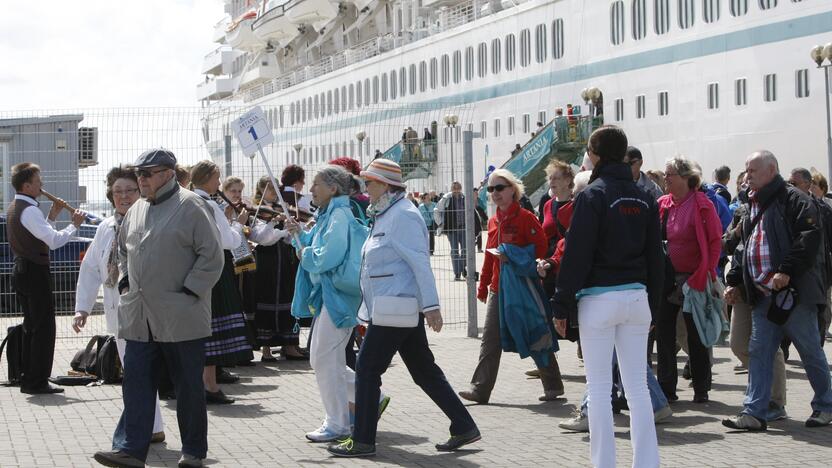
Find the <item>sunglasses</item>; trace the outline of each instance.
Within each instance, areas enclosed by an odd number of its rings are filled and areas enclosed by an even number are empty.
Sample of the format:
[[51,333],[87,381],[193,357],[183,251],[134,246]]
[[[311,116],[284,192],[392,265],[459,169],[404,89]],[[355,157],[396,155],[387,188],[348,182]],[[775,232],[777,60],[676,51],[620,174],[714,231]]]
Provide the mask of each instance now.
[[500,192],[509,187],[509,185],[499,184],[496,185],[487,187],[487,191],[488,193],[492,193],[496,191]]
[[157,174],[163,172],[167,170],[167,168],[160,169],[158,170],[152,171],[148,169],[140,169],[136,168],[138,169],[134,169],[134,174],[138,177],[148,178],[152,177]]

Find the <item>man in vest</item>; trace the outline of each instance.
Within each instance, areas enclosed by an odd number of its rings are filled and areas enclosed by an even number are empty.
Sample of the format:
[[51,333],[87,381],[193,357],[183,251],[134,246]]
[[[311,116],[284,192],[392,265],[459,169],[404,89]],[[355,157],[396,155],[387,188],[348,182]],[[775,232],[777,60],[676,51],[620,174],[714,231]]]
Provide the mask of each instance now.
[[64,389],[50,385],[48,381],[52,370],[56,333],[55,316],[51,284],[49,249],[58,249],[67,243],[85,218],[83,212],[76,210],[72,215],[72,224],[60,231],[55,230],[54,221],[62,209],[62,204],[54,202],[46,219],[42,213],[36,200],[41,194],[42,183],[39,166],[25,161],[12,167],[12,184],[16,194],[7,212],[7,236],[14,258],[13,283],[18,303],[23,310],[24,322],[23,366],[21,380],[21,392],[29,394],[44,394],[61,393]]
[[462,276],[467,276],[465,265],[464,249],[465,243],[465,216],[464,208],[465,198],[462,192],[462,185],[459,181],[454,181],[451,186],[451,192],[443,196],[434,209],[434,218],[437,224],[441,226],[442,230],[447,236],[450,244],[452,263],[455,281],[460,281]]

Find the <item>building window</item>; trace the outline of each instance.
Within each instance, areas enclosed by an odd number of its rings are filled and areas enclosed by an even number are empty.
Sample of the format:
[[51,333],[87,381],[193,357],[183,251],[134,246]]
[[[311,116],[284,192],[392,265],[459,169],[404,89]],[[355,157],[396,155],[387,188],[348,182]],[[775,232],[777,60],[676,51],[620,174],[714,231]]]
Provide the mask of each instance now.
[[417,68],[415,64],[411,64],[409,67],[409,89],[410,95],[415,95],[417,87]]
[[488,71],[487,64],[488,54],[487,49],[487,45],[484,41],[478,45],[477,60],[477,74],[480,79],[486,76]]
[[470,46],[465,48],[465,80],[470,82],[473,78],[474,74],[474,52],[473,47]]
[[500,126],[501,122],[499,118],[493,120],[495,121],[493,122],[494,126],[493,136],[497,139],[500,135]]
[[636,119],[644,119],[646,116],[646,95],[638,95],[636,98]]
[[399,71],[399,93],[402,98],[407,95],[407,71],[405,67],[401,67]]
[[624,120],[624,103],[623,98],[619,98],[614,101],[615,115],[615,121],[619,122]]
[[481,121],[480,130],[480,138],[484,138],[483,139],[487,137],[487,121]]
[[430,74],[429,72],[430,78],[430,89],[436,89],[437,85],[438,77],[438,72],[437,70],[438,66],[436,58],[431,58],[429,68]]
[[508,135],[510,136],[514,135],[515,129],[515,120],[514,116],[509,116],[508,118],[507,125]]
[[703,17],[706,23],[712,23],[716,22],[720,19],[721,9],[721,0],[703,0]]
[[453,81],[456,85],[461,81],[462,67],[462,57],[461,52],[457,50],[453,54]]
[[563,57],[564,53],[564,28],[563,19],[558,18],[553,21],[552,25],[553,55],[554,59],[559,59]]
[[670,30],[671,21],[670,19],[671,15],[670,10],[670,0],[654,0],[654,30],[657,35],[662,35],[666,33]]
[[395,100],[397,97],[397,73],[395,69],[390,71],[389,80],[391,100]]
[[758,0],[759,6],[761,10],[768,10],[776,7],[778,3],[777,0]]
[[530,64],[531,60],[531,37],[529,29],[523,29],[520,34],[520,63],[522,67],[526,67]]
[[631,26],[633,39],[638,40],[643,39],[647,33],[647,0],[633,0],[631,15]]
[[448,54],[443,54],[441,58],[441,81],[442,87],[447,87],[449,83],[449,78],[450,74],[449,67],[450,62]]
[[515,65],[516,40],[514,34],[510,34],[505,37],[505,47],[506,69],[507,71],[511,71],[514,69]]
[[381,96],[382,102],[386,102],[388,98],[388,82],[389,84],[387,72],[381,74]]
[[427,64],[425,61],[421,61],[419,67],[419,92],[426,92],[427,82]]
[[743,16],[747,14],[748,10],[748,0],[730,0],[730,12],[732,16],[737,17]]
[[709,83],[707,87],[708,92],[707,101],[707,105],[709,110],[715,110],[719,109],[719,83]]
[[773,102],[777,100],[777,74],[769,74],[764,76],[764,102]]
[[491,43],[491,68],[492,74],[498,74],[501,70],[501,40],[498,38],[494,38]]
[[735,106],[743,106],[747,105],[747,78],[740,78],[735,80]]
[[548,52],[548,43],[547,28],[546,24],[538,24],[535,29],[535,58],[537,63],[541,63],[545,62]]
[[691,27],[695,24],[695,4],[694,0],[678,0],[678,24],[681,29],[687,29]]
[[538,122],[542,123],[545,126],[547,122],[547,112],[544,110],[538,112]]
[[611,4],[610,11],[610,37],[613,45],[618,45],[624,42],[625,28],[625,6],[623,0],[616,0]]
[[529,133],[530,131],[530,115],[528,114],[523,114],[522,119],[522,132],[525,133]]
[[796,71],[796,98],[804,98],[809,97],[809,73],[808,69],[802,69]]
[[662,91],[658,93],[659,113],[660,116],[667,116],[669,113],[669,93],[666,91]]

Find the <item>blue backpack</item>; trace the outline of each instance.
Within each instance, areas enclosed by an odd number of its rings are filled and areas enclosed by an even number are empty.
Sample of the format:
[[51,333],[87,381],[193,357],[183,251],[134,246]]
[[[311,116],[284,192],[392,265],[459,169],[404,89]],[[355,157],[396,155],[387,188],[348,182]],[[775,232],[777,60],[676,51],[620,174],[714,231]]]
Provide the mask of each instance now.
[[363,224],[350,213],[350,217],[348,239],[348,250],[344,262],[336,268],[335,275],[333,275],[333,284],[336,289],[348,295],[355,296],[361,296],[360,281],[360,271],[362,260],[362,252],[363,246],[369,234],[369,228]]

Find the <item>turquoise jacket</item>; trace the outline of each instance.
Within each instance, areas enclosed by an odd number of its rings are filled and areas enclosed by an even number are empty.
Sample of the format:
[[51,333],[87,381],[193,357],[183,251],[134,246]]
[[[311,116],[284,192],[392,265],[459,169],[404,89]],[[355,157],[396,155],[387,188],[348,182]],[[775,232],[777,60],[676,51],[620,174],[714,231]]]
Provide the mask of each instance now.
[[431,228],[434,222],[433,212],[435,205],[435,203],[429,201],[428,203],[421,203],[418,208],[420,213],[422,217],[425,222],[427,228]]
[[346,293],[334,285],[354,281],[354,288],[357,292],[359,279],[357,274],[344,276],[344,272],[359,271],[360,264],[346,266],[344,262],[355,262],[355,256],[348,253],[355,248],[360,250],[366,237],[350,236],[351,223],[355,223],[348,196],[340,196],[332,199],[324,210],[319,210],[316,216],[316,223],[311,230],[300,234],[301,242],[304,246],[300,259],[300,267],[296,275],[295,288],[292,304],[292,315],[299,318],[310,317],[319,313],[324,304],[330,316],[337,328],[351,328],[357,325],[357,314],[361,301],[360,293],[356,295]]

